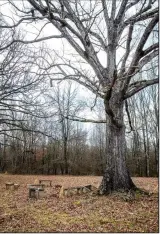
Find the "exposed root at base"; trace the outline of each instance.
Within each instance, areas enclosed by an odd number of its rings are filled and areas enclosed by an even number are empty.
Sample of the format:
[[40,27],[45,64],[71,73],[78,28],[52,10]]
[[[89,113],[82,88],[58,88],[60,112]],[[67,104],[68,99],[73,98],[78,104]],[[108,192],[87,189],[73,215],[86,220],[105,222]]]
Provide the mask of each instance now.
[[136,187],[134,190],[135,194],[137,192],[140,194],[144,195],[148,195],[148,196],[152,195],[152,193],[148,191],[144,190],[146,189],[141,189]]
[[142,189],[138,188],[136,186],[134,187],[133,188],[129,190],[121,189],[110,191],[105,193],[101,190],[100,189],[98,190],[97,191],[96,195],[102,195],[106,196],[108,195],[112,195],[116,197],[118,197],[125,201],[131,201],[136,200],[138,194],[139,195],[144,195],[151,196],[152,194],[152,193]]

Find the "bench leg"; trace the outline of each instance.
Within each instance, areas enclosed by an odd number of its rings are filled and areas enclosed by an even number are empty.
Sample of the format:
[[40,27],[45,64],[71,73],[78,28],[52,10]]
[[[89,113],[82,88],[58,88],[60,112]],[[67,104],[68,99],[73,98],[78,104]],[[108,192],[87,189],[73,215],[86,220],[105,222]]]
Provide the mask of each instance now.
[[36,198],[39,199],[39,190],[36,190]]

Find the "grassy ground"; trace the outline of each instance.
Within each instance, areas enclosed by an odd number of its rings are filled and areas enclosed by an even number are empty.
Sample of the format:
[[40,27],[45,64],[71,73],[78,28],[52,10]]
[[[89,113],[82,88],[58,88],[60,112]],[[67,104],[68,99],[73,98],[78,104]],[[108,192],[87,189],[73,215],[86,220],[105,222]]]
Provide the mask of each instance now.
[[[137,193],[135,200],[128,202],[116,195],[102,196],[92,196],[88,194],[80,195],[75,195],[71,197],[57,198],[58,190],[53,186],[59,184],[65,187],[92,184],[98,187],[102,178],[97,176],[37,176],[33,175],[29,176],[17,175],[8,175],[0,174],[0,232],[115,232],[158,232],[158,178],[133,178],[133,180],[137,186],[154,193],[150,196],[142,195]],[[46,187],[46,197],[40,200],[30,199],[28,197],[28,191],[27,184],[33,183],[39,179],[52,179],[53,187]],[[21,187],[16,191],[10,191],[5,189],[5,182],[10,182],[19,183]]]

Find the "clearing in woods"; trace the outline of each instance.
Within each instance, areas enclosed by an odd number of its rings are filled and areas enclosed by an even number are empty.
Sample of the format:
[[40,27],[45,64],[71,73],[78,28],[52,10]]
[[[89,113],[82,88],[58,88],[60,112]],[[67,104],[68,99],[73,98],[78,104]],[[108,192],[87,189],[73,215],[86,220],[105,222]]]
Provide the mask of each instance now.
[[[158,178],[143,178],[137,177],[132,179],[138,187],[143,188],[153,193],[149,196],[136,193],[135,200],[127,201],[122,197],[115,194],[105,196],[92,196],[88,194],[75,195],[73,196],[60,198],[57,196],[59,192],[59,187],[54,185],[62,185],[65,187],[81,186],[91,184],[97,187],[100,184],[102,177],[94,176],[67,176],[21,175],[8,175],[0,174],[0,232],[148,232],[158,232]],[[36,199],[28,199],[28,191],[27,184],[37,183],[38,179],[45,179],[52,180],[52,187],[45,187],[46,194],[46,198],[36,200]],[[12,182],[21,185],[17,190],[6,190],[5,183]]]

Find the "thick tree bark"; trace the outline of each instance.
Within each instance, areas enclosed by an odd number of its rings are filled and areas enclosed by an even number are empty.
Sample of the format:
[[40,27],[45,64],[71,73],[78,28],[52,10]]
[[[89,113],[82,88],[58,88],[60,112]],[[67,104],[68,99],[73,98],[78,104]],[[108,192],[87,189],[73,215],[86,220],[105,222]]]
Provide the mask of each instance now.
[[114,104],[114,113],[116,114],[116,118],[122,123],[123,123],[123,127],[118,128],[109,120],[106,125],[107,137],[106,142],[107,140],[106,155],[106,167],[101,185],[100,186],[100,193],[103,194],[107,194],[112,192],[113,191],[128,191],[136,188],[129,174],[126,164],[126,156],[125,158],[126,152],[125,130],[125,126],[123,122],[123,102],[122,102],[117,105],[119,103],[112,103],[112,107]]

